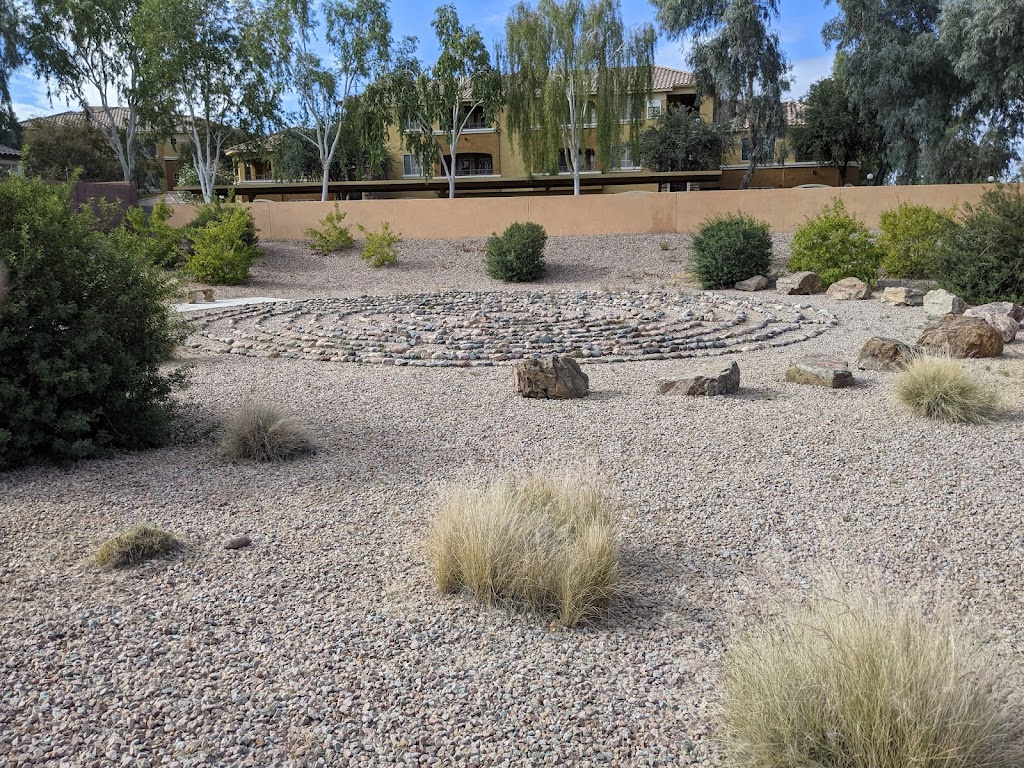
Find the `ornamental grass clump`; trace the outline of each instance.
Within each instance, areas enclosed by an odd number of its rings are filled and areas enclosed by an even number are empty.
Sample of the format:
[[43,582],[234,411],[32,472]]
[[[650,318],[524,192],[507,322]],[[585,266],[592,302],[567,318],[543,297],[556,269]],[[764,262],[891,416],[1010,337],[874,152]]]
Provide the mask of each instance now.
[[947,617],[930,618],[913,603],[889,601],[879,590],[830,587],[801,605],[786,605],[777,618],[733,639],[723,660],[724,709],[721,732],[727,766],[770,768],[1002,768],[1024,765],[1024,721],[1014,688],[988,648],[968,637]]
[[230,459],[264,462],[281,461],[303,454],[313,452],[314,446],[306,428],[293,413],[279,406],[246,400],[226,422],[222,443],[223,453]]
[[915,415],[952,423],[990,423],[997,415],[1001,399],[996,391],[978,382],[956,360],[940,357],[922,356],[914,359],[901,373],[895,387],[896,395]]
[[459,485],[445,496],[427,537],[428,559],[439,589],[446,594],[465,590],[486,604],[509,603],[556,615],[567,627],[599,616],[619,587],[620,571],[617,527],[612,502],[601,484],[588,477],[540,472],[522,478],[495,481],[483,487]]
[[99,549],[94,557],[94,562],[102,568],[110,569],[130,566],[155,558],[164,556],[180,550],[183,545],[173,534],[148,524],[142,523],[106,541]]

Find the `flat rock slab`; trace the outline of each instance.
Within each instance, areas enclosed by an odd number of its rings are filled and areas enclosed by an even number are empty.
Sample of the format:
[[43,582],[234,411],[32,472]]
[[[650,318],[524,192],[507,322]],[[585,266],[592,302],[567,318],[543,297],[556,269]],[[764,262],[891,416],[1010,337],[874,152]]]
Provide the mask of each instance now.
[[706,369],[687,377],[676,379],[658,379],[658,391],[662,394],[693,396],[713,396],[731,394],[738,391],[740,383],[740,371],[737,363],[733,361],[730,365],[715,369]]
[[988,358],[1001,356],[1005,343],[1002,333],[983,319],[964,315],[960,316],[947,314],[927,326],[919,338],[917,344],[929,353],[957,358]]
[[288,299],[284,299],[267,297],[240,297],[242,298],[225,299],[173,305],[176,310],[180,312],[184,312],[205,311],[229,307],[289,301]]
[[525,397],[551,399],[569,399],[583,397],[589,393],[589,377],[582,372],[578,363],[572,357],[547,355],[536,358],[530,358],[516,361],[513,368],[513,384],[516,391]]
[[924,293],[918,289],[906,287],[886,287],[879,298],[883,303],[887,303],[896,306],[922,306],[924,301]]
[[791,362],[785,376],[786,380],[794,383],[832,388],[844,388],[853,386],[854,380],[848,365],[845,361],[823,355],[811,355]]
[[862,300],[870,298],[872,294],[872,289],[866,282],[854,277],[849,277],[840,280],[830,285],[826,291],[826,295],[837,300]]
[[783,276],[778,278],[776,285],[778,292],[788,295],[809,295],[822,293],[824,289],[820,276],[813,272],[805,271]]
[[858,356],[858,367],[862,370],[869,370],[885,372],[896,372],[904,369],[914,358],[918,353],[913,347],[899,340],[883,337],[873,337],[863,345]]

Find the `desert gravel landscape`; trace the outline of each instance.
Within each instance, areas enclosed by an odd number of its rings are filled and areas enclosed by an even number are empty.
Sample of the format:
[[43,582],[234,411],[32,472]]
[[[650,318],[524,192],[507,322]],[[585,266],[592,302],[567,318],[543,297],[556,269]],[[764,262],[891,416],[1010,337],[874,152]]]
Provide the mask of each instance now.
[[[701,398],[665,397],[655,383],[704,366],[692,359],[586,365],[592,394],[572,401],[527,400],[512,391],[510,368],[404,368],[181,351],[190,376],[174,441],[167,448],[62,467],[34,467],[0,474],[0,766],[636,766],[719,765],[716,733],[721,657],[733,630],[768,609],[777,596],[808,589],[824,571],[851,582],[874,577],[898,594],[916,592],[929,604],[947,604],[1016,670],[1024,666],[1024,340],[1008,344],[1000,359],[964,361],[973,374],[1003,394],[1005,412],[993,425],[957,426],[912,418],[893,398],[894,374],[855,371],[856,387],[838,391],[784,382],[790,358],[819,352],[854,362],[863,342],[876,334],[914,342],[926,320],[923,308],[814,297],[782,297],[769,289],[756,297],[827,309],[839,323],[819,336],[791,346],[726,355],[742,369],[739,395]],[[627,587],[600,622],[568,630],[537,616],[436,593],[420,547],[438,493],[454,481],[529,471],[539,466],[577,469],[605,477],[618,499]],[[217,297],[264,296],[293,299],[454,290],[692,290],[686,235],[550,238],[544,281],[510,289],[483,273],[483,241],[406,241],[395,267],[371,270],[353,253],[313,256],[302,243],[265,243],[266,256],[247,285],[217,290]],[[245,397],[289,405],[309,424],[319,450],[312,456],[271,466],[227,462],[217,450],[218,426]],[[182,555],[118,572],[98,571],[89,560],[103,540],[142,520],[176,533],[188,546]],[[223,542],[242,533],[253,538],[248,548],[227,551]],[[781,266],[788,252],[788,235],[775,236],[775,259]]]

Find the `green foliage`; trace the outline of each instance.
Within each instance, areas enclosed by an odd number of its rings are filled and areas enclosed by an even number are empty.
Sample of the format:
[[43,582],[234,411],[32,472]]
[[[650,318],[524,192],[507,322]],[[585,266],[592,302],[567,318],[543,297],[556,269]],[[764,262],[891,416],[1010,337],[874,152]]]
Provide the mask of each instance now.
[[230,203],[225,203],[217,199],[210,203],[199,206],[195,217],[185,228],[192,236],[201,230],[206,228],[212,224],[222,222],[230,218],[236,217],[236,211],[241,210],[245,212],[245,225],[242,230],[241,241],[248,246],[254,246],[259,242],[254,221],[248,210]]
[[758,275],[766,275],[770,267],[772,248],[769,224],[741,214],[718,216],[705,221],[693,241],[694,268],[704,289],[730,288],[737,282]]
[[366,241],[361,256],[372,267],[390,266],[397,262],[398,251],[396,246],[402,242],[401,236],[391,229],[389,222],[383,221],[379,231],[368,230],[360,224],[359,229],[364,235]]
[[980,304],[1003,300],[1024,303],[1024,197],[1018,187],[1002,186],[985,192],[977,205],[964,205],[962,224],[953,228],[944,242],[935,263],[934,276],[945,289],[956,294],[971,304]]
[[314,251],[325,255],[351,247],[354,241],[349,228],[340,223],[346,218],[346,214],[342,212],[336,202],[333,211],[329,213],[322,219],[320,228],[310,228],[305,231],[306,237],[310,238],[310,248]]
[[161,199],[149,214],[140,207],[129,208],[121,228],[141,239],[140,246],[145,252],[147,261],[159,267],[175,267],[180,265],[183,257],[181,247],[184,233],[166,223],[173,213],[167,204]]
[[81,168],[78,180],[90,182],[120,181],[123,177],[119,162],[100,131],[88,124],[59,125],[49,120],[41,119],[32,123],[25,131],[24,137],[26,144],[23,155],[23,167],[25,175],[38,177],[50,181],[69,181],[73,176],[76,168]]
[[883,252],[882,268],[888,276],[898,278],[933,278],[935,262],[942,244],[955,224],[952,211],[937,211],[927,206],[902,203],[895,209],[883,212],[880,218],[881,233],[878,242]]
[[993,420],[999,408],[1000,399],[997,392],[974,380],[964,369],[958,361],[946,358],[921,356],[916,358],[901,372],[895,387],[896,397],[908,407],[914,415],[952,423],[986,423]]
[[645,129],[640,137],[639,159],[644,168],[658,172],[717,169],[721,164],[723,155],[735,144],[727,124],[705,122],[697,111],[683,108],[674,108],[662,113],[654,124]]
[[172,394],[181,376],[161,374],[160,368],[182,338],[180,325],[168,302],[174,296],[174,286],[164,273],[149,264],[137,238],[108,236],[96,230],[92,214],[69,212],[69,187],[15,177],[0,182],[0,260],[9,270],[8,293],[0,314],[0,469],[38,460],[67,461],[107,454],[116,449],[138,449],[159,444],[165,439],[173,408]]
[[878,245],[875,237],[861,221],[847,211],[841,199],[836,198],[833,204],[826,206],[818,216],[810,218],[794,233],[788,268],[791,272],[812,271],[817,273],[826,287],[845,277],[855,277],[874,285],[882,259],[882,251]]
[[515,222],[507,227],[501,236],[494,234],[488,238],[486,246],[486,273],[496,279],[511,282],[527,282],[539,279],[544,273],[543,253],[547,238],[546,232],[541,225],[531,222]]
[[249,242],[250,233],[254,228],[251,215],[246,208],[225,205],[219,217],[191,234],[193,244],[191,253],[187,256],[184,267],[185,272],[198,281],[213,284],[234,285],[242,283],[248,278],[251,265],[259,255],[259,250]]

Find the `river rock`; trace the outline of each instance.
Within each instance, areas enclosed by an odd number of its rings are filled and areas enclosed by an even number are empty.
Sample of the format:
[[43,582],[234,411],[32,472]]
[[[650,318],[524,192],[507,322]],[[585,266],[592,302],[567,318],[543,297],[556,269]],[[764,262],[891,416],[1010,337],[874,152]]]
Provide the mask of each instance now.
[[873,337],[863,345],[858,356],[857,366],[862,370],[869,370],[887,372],[899,371],[906,367],[916,355],[915,350],[909,345],[896,339],[881,337]]
[[996,357],[1002,354],[1004,345],[1003,336],[998,330],[981,318],[948,314],[926,326],[917,343],[921,347],[928,353],[956,358],[983,358]]
[[734,288],[737,290],[750,292],[763,290],[769,287],[769,281],[767,277],[760,275],[756,275],[744,280],[735,283]]
[[658,379],[658,391],[662,394],[697,396],[710,396],[730,394],[738,392],[740,381],[740,371],[737,363],[733,362],[720,368],[708,369],[695,373],[688,377],[676,379]]
[[822,355],[811,355],[791,362],[786,372],[786,380],[794,383],[820,386],[830,388],[843,388],[852,386],[855,381],[847,363],[841,360]]
[[859,300],[871,298],[872,291],[869,285],[860,279],[853,277],[847,277],[836,282],[829,286],[826,293],[829,297],[838,300]]
[[513,382],[515,390],[525,397],[556,399],[567,399],[583,397],[589,393],[589,380],[587,375],[582,372],[578,363],[572,357],[547,355],[536,358],[530,358],[517,361],[513,369]]
[[823,291],[823,284],[820,277],[814,272],[805,271],[779,277],[776,284],[778,292],[788,295],[803,295],[818,294]]
[[880,297],[880,301],[896,306],[923,306],[924,293],[916,288],[904,287],[887,287],[883,291]]
[[936,289],[928,292],[924,295],[923,304],[926,314],[930,318],[934,319],[946,314],[960,315],[964,313],[968,305],[963,299],[943,289]]

